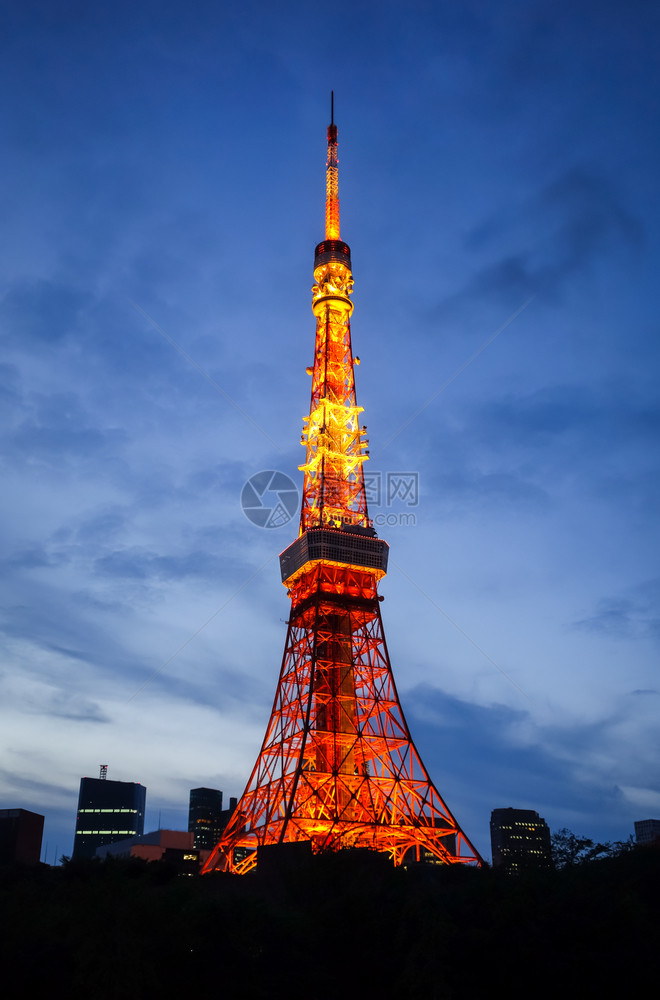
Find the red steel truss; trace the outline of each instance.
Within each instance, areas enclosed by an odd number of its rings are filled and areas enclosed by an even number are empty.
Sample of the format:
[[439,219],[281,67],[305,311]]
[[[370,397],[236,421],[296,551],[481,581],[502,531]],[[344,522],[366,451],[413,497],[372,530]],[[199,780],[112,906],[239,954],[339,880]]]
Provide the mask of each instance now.
[[326,177],[326,240],[316,248],[312,307],[317,321],[310,410],[302,440],[306,452],[299,538],[280,556],[283,577],[292,605],[277,691],[262,747],[243,795],[221,839],[204,867],[205,872],[220,869],[243,874],[256,866],[258,846],[309,840],[314,851],[361,847],[387,853],[395,864],[416,860],[478,864],[482,861],[433,785],[412,740],[397,694],[384,636],[377,585],[386,572],[388,545],[377,537],[368,516],[362,465],[367,459],[365,428],[359,426],[350,331],[352,280],[350,250],[340,239],[337,169],[337,130],[334,122],[329,126]]

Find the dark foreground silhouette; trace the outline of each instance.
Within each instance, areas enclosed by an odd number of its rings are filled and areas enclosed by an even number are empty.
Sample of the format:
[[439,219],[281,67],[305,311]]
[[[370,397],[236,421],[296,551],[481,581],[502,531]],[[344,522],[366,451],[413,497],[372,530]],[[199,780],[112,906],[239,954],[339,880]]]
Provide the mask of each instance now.
[[553,871],[507,876],[497,871],[434,867],[392,869],[381,856],[348,853],[316,857],[284,870],[275,866],[250,876],[185,876],[159,862],[69,862],[58,869],[11,869],[0,873],[0,950],[4,996],[38,995],[125,1000],[160,997],[297,998],[349,1000],[356,998],[475,998],[507,991],[508,996],[607,996],[642,988],[657,971],[660,924],[660,851],[649,849]]

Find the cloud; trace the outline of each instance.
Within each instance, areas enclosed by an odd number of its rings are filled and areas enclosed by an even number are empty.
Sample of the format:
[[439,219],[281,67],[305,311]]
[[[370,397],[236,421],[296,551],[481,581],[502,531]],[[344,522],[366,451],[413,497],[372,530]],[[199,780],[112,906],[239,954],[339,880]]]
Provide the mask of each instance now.
[[513,503],[516,507],[525,507],[537,510],[547,505],[549,495],[546,489],[527,480],[523,476],[506,472],[482,472],[475,468],[432,473],[431,483],[434,495],[440,500],[441,505],[478,506],[496,507],[502,505],[509,508]]
[[547,512],[562,497],[569,496],[623,510],[653,513],[660,479],[660,465],[655,444],[660,433],[660,406],[641,391],[632,396],[626,384],[599,383],[588,385],[549,385],[532,392],[507,393],[463,405],[450,412],[442,423],[428,425],[421,478],[424,493],[443,505],[507,507]]
[[[659,791],[654,751],[640,755],[631,736],[640,740],[638,702],[623,700],[609,715],[591,723],[565,718],[561,725],[535,722],[533,713],[510,708],[501,704],[479,705],[455,698],[427,684],[405,692],[402,699],[413,737],[430,775],[449,806],[480,818],[474,821],[484,825],[484,818],[494,807],[513,806],[537,809],[553,829],[566,825],[592,835],[596,829],[605,831],[596,835],[621,838],[636,816],[636,802],[627,798],[624,788],[633,783],[651,794]],[[655,709],[651,711],[644,722],[650,728]]]
[[[13,769],[0,768],[0,781],[14,792],[21,801],[25,800],[26,795],[39,802],[42,808],[49,803],[70,799],[72,795],[71,789],[63,785],[59,785],[53,781],[52,775],[47,781],[37,780],[29,771],[22,768]],[[29,755],[25,754],[19,754],[19,763],[30,764]],[[72,815],[71,820],[72,827],[74,818]]]
[[26,399],[22,418],[13,431],[6,435],[3,452],[13,465],[20,467],[36,462],[62,471],[62,462],[74,467],[91,459],[100,461],[112,455],[123,447],[129,439],[127,432],[119,427],[103,428],[94,426],[92,418],[79,396],[71,391],[48,394],[37,393]]
[[588,632],[601,634],[617,640],[632,640],[647,639],[660,640],[660,579],[652,579],[629,589],[625,595],[602,598],[598,603],[593,614],[576,620],[572,624],[573,628]]
[[22,280],[15,282],[0,301],[0,321],[13,343],[26,349],[30,344],[34,350],[43,349],[44,345],[58,343],[70,335],[80,335],[80,317],[92,301],[90,294],[81,292],[73,286],[43,279],[33,280]]
[[535,446],[544,441],[569,435],[598,435],[608,443],[608,452],[614,447],[629,448],[631,443],[652,444],[660,431],[660,407],[654,399],[646,400],[643,396],[631,397],[628,386],[614,383],[563,385],[548,385],[532,393],[495,399],[484,404],[479,415],[482,435],[486,435],[489,443],[517,444]]
[[586,168],[572,167],[519,206],[508,206],[507,210],[474,228],[467,237],[466,248],[475,260],[487,258],[485,262],[476,267],[468,283],[440,306],[443,314],[455,305],[481,299],[518,303],[534,295],[552,302],[566,294],[569,279],[589,273],[598,262],[610,255],[618,259],[643,246],[644,237],[643,225],[625,206],[622,197],[607,180]]
[[161,555],[136,547],[130,547],[97,559],[94,565],[95,570],[99,575],[142,580],[150,579],[167,580],[183,579],[189,577],[198,577],[206,579],[224,579],[226,575],[226,566],[221,564],[216,556],[206,551],[193,551],[178,555]]
[[18,368],[15,364],[0,363],[0,404],[10,406],[14,406],[20,399],[20,373]]
[[110,723],[111,717],[96,703],[70,692],[53,692],[48,696],[38,697],[35,693],[24,703],[22,710],[27,713],[47,715],[78,722]]
[[125,506],[101,504],[96,507],[93,513],[87,516],[79,515],[75,518],[70,528],[61,528],[55,536],[58,541],[62,541],[68,536],[73,535],[78,543],[98,545],[100,539],[107,543],[121,535],[131,526],[133,513]]
[[[114,676],[134,665],[135,653],[131,656],[125,645],[125,640],[121,633],[114,631],[111,620],[94,608],[79,606],[74,593],[31,580],[24,587],[31,603],[2,606],[0,617],[0,633],[8,639],[7,659],[17,674],[44,678],[49,681],[56,678],[65,689],[80,687],[85,677],[100,676],[98,672],[111,667]],[[125,629],[129,618],[134,614],[135,595],[124,595],[126,603],[121,610],[121,619]]]
[[0,565],[4,565],[6,571],[15,569],[24,570],[29,570],[44,567],[54,567],[61,566],[69,562],[69,558],[65,553],[48,551],[47,546],[32,545],[30,548],[18,551],[2,562]]

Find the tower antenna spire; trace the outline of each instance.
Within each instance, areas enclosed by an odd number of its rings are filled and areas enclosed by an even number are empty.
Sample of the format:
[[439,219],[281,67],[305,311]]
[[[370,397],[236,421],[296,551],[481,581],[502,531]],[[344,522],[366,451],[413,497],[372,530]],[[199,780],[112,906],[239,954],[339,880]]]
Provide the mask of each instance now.
[[340,240],[338,178],[337,127],[334,121],[334,91],[331,91],[331,122],[327,130],[327,145],[328,143],[326,170],[326,206],[325,235],[327,240]]

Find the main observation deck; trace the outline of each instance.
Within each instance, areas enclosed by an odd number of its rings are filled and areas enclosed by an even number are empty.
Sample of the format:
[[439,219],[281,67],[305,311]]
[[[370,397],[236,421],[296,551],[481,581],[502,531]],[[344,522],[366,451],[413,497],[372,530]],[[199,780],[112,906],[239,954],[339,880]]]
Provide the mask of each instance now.
[[280,563],[282,582],[287,583],[304,569],[311,569],[314,564],[320,562],[371,570],[375,571],[379,578],[385,575],[387,571],[389,548],[387,542],[376,537],[372,528],[366,528],[356,525],[346,525],[345,528],[312,528],[307,530],[288,547],[280,556]]

